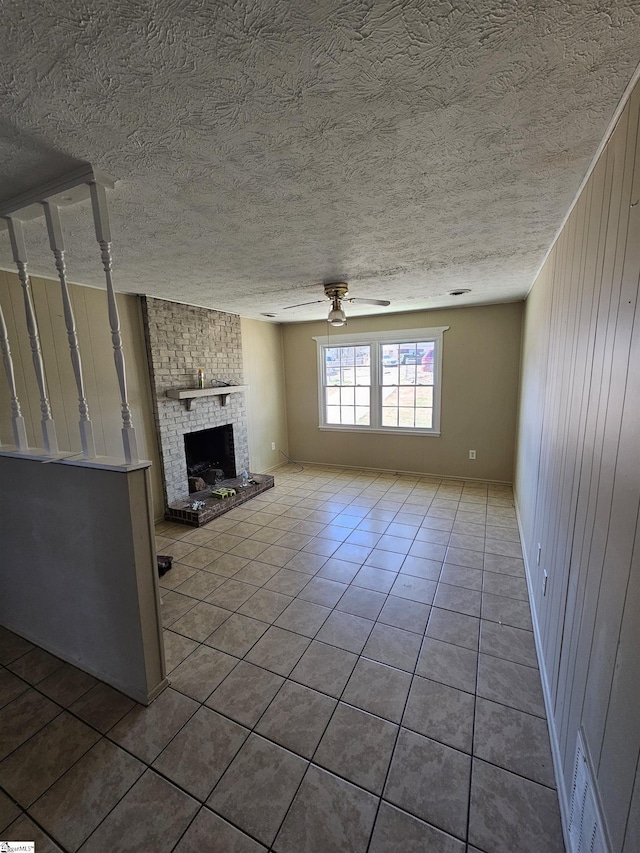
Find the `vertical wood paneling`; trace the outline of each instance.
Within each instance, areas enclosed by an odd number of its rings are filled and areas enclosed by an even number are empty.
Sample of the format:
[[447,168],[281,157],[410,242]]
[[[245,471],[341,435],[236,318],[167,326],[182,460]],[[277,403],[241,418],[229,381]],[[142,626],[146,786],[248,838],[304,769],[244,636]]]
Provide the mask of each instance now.
[[[595,783],[613,853],[628,852],[631,816],[638,803],[637,769],[640,750],[640,564],[638,530],[640,499],[640,324],[637,301],[640,270],[640,157],[638,139],[639,89],[632,96],[604,152],[537,279],[526,305],[516,483],[518,508],[553,737],[555,741],[560,784],[565,796],[571,781],[577,733],[581,729],[593,767]],[[542,569],[549,573],[547,596],[542,596]],[[542,544],[541,567],[536,566],[537,542]],[[540,342],[547,341],[546,355]]]

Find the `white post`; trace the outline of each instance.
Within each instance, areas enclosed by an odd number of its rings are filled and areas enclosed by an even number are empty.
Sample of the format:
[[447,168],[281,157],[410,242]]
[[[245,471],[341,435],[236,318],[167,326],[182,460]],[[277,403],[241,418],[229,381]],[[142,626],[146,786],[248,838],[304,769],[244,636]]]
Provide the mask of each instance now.
[[93,182],[89,184],[91,196],[96,237],[101,250],[101,258],[105,273],[108,299],[108,308],[116,371],[120,390],[122,419],[122,433],[125,459],[127,463],[139,462],[136,436],[132,421],[131,412],[127,397],[125,361],[120,330],[120,323],[111,273],[112,269],[111,238],[106,193],[103,185]]
[[71,358],[77,389],[80,420],[79,427],[83,457],[88,459],[96,457],[95,444],[89,409],[85,394],[82,371],[82,364],[73,310],[66,278],[66,268],[64,254],[64,244],[58,207],[53,203],[46,201],[43,204],[49,239],[50,246],[54,256],[61,288],[64,315]]
[[17,268],[23,291],[26,320],[35,372],[40,394],[41,419],[44,445],[47,455],[53,456],[58,454],[58,445],[55,426],[47,393],[46,382],[38,329],[27,269],[27,259],[22,224],[20,220],[7,217],[8,226],[13,255]]
[[0,307],[0,347],[2,351],[4,366],[8,382],[11,404],[14,441],[17,450],[23,452],[28,451],[28,444],[26,434],[25,422],[21,412],[20,404],[17,396],[12,357],[10,349],[6,324],[1,305]]

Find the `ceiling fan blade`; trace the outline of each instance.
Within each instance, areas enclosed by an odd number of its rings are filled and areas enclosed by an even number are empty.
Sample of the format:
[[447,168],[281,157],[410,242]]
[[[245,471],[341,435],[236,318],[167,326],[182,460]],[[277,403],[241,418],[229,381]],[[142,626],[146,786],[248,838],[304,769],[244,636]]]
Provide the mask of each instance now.
[[390,301],[386,300],[378,300],[363,298],[359,298],[348,298],[346,301],[353,303],[367,304],[372,305],[382,306],[386,306],[390,305]]
[[311,302],[297,304],[295,305],[287,306],[280,310],[288,310],[293,308],[302,307],[304,306],[316,304],[323,303],[327,300],[323,299],[320,299],[322,300],[315,300]]

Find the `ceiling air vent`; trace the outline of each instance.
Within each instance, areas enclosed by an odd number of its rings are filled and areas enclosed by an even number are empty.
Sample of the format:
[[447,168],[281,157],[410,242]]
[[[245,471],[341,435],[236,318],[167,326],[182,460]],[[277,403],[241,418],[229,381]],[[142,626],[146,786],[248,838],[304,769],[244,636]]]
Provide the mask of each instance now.
[[596,799],[591,771],[580,731],[577,738],[577,748],[572,789],[570,793],[570,812],[568,829],[570,845],[570,853],[610,853],[602,828],[602,824]]

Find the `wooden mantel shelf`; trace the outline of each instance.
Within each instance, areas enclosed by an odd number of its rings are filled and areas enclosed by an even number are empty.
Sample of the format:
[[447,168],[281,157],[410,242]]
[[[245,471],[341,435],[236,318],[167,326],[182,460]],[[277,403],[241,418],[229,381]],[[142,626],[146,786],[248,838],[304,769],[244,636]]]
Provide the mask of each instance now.
[[218,386],[200,389],[170,389],[166,391],[166,396],[170,398],[179,400],[184,402],[187,410],[191,411],[193,402],[200,398],[214,396],[219,396],[222,407],[226,405],[230,394],[244,391],[249,387],[245,385],[230,386]]

